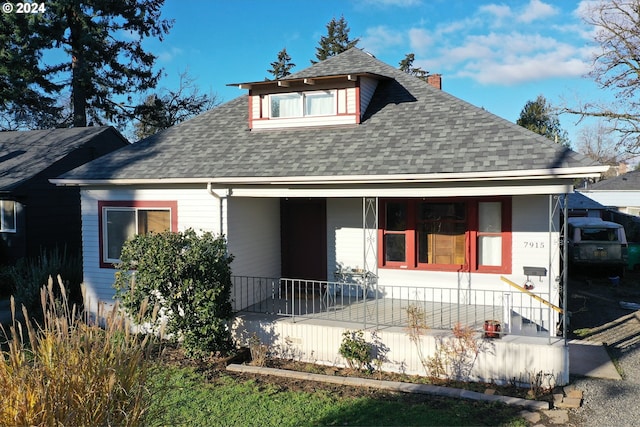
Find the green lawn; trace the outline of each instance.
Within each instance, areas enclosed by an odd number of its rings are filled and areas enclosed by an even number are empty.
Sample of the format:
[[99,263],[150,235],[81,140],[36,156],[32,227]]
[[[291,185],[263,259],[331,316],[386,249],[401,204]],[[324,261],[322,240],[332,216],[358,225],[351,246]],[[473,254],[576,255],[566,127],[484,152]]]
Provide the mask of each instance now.
[[165,367],[156,374],[152,387],[155,397],[148,421],[150,425],[195,426],[275,426],[279,427],[294,426],[390,426],[420,425],[439,426],[464,425],[498,425],[525,426],[526,422],[517,415],[520,409],[503,405],[472,401],[423,397],[416,398],[405,394],[393,394],[383,398],[361,397],[340,397],[321,389],[313,393],[284,391],[273,385],[260,384],[251,380],[240,381],[227,375],[208,381],[192,369]]

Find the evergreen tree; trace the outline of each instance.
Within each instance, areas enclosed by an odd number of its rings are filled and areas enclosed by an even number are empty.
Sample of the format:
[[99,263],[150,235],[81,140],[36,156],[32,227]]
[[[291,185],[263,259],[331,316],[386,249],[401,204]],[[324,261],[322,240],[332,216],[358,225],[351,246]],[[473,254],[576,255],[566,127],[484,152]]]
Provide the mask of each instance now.
[[557,115],[554,111],[553,107],[547,102],[544,96],[540,95],[533,101],[528,101],[521,112],[519,117],[516,122],[520,126],[524,127],[534,132],[544,136],[555,142],[563,145],[569,147],[569,142],[567,132],[562,129]]
[[[13,70],[7,70],[8,66],[0,68],[2,83],[17,84],[18,90],[3,92],[0,107],[3,113],[14,113],[22,108],[32,106],[34,114],[54,112],[51,101],[60,96],[63,89],[71,93],[72,114],[71,126],[86,126],[89,119],[97,124],[108,122],[120,123],[131,118],[133,109],[126,109],[117,98],[126,94],[154,89],[161,74],[153,69],[156,57],[142,48],[142,41],[149,36],[162,39],[172,26],[172,21],[161,19],[159,12],[165,0],[137,0],[115,1],[91,0],[49,0],[41,14],[29,14],[28,19],[16,13],[0,15],[0,42],[10,47],[8,55],[12,59],[22,51],[24,63],[8,62]],[[40,60],[46,52],[66,55],[66,59],[54,65],[41,65]],[[29,95],[28,104],[20,98],[21,94]]]
[[409,74],[417,77],[426,81],[428,73],[429,72],[424,70],[419,67],[415,68],[413,67],[413,63],[415,59],[415,55],[412,53],[410,53],[405,55],[405,58],[399,62],[399,69]]
[[277,60],[271,63],[272,69],[267,71],[272,74],[274,79],[280,79],[287,76],[291,74],[290,70],[296,65],[291,62],[291,58],[284,47],[278,54]]
[[359,41],[359,37],[353,40],[348,39],[350,30],[343,15],[338,21],[335,17],[326,25],[327,31],[327,35],[321,37],[318,48],[316,46],[316,57],[318,61],[311,61],[313,64],[336,55],[356,46]]

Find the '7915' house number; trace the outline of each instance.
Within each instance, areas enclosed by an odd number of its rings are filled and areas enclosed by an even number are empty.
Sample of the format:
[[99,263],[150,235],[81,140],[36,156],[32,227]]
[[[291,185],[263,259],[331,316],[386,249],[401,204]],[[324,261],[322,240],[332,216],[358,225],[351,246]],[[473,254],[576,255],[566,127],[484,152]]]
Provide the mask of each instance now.
[[545,242],[541,241],[525,241],[524,244],[524,248],[527,249],[544,249],[545,247]]

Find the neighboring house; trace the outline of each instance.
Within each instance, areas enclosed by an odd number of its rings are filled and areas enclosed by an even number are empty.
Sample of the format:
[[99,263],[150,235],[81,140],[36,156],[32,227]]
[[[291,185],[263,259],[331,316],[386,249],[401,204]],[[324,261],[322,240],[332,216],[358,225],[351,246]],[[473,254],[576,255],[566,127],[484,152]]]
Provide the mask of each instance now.
[[575,190],[609,208],[631,215],[640,215],[640,171],[636,170],[615,177],[609,178],[592,184],[588,183],[585,186]]
[[[491,355],[480,355],[474,376],[504,382],[516,377],[526,383],[530,370],[551,372],[560,384],[568,380],[567,345],[556,334],[559,312],[501,279],[533,287],[532,293],[556,307],[560,304],[559,217],[558,196],[572,191],[574,179],[598,177],[607,167],[594,165],[577,153],[457,98],[358,49],[352,49],[278,81],[260,81],[236,84],[248,94],[61,176],[54,184],[81,187],[83,226],[84,280],[92,301],[112,301],[114,270],[123,241],[133,234],[166,229],[177,231],[191,228],[225,234],[233,257],[234,307],[241,312],[238,330],[254,331],[271,346],[322,363],[336,363],[342,330],[375,327],[388,349],[386,369],[417,373],[423,370],[401,324],[407,305],[419,302],[428,312],[429,327],[449,329],[453,318],[479,328],[477,321],[498,318],[508,335],[491,343]],[[355,323],[356,303],[364,303],[364,323]],[[533,331],[526,342],[517,339],[527,328]],[[382,310],[388,302],[395,312]],[[426,345],[433,351],[433,336]],[[299,315],[309,321],[295,322]]]
[[0,132],[0,264],[11,263],[22,257],[41,255],[41,250],[58,248],[74,255],[80,253],[81,241],[80,197],[78,187],[62,188],[51,184],[49,180],[114,150],[129,145],[125,138],[112,127],[90,127],[86,128]]
[[[567,211],[568,217],[593,217],[602,218],[606,215],[607,207],[579,192],[575,191],[566,195],[568,202]],[[560,196],[563,203],[564,201],[564,196]]]

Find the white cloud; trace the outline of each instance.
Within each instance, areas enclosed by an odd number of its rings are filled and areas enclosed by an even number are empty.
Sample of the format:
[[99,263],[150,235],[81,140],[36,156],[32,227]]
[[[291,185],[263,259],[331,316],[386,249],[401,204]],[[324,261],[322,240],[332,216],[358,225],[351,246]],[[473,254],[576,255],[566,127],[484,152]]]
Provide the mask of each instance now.
[[404,39],[402,34],[394,31],[385,26],[376,26],[378,27],[367,28],[365,36],[361,37],[358,45],[368,51],[374,54],[378,53],[390,47],[394,47],[403,44]]
[[442,62],[452,69],[457,70],[454,74],[461,77],[469,77],[483,84],[513,85],[533,81],[537,81],[552,77],[580,77],[589,71],[589,63],[585,57],[587,50],[578,49],[568,44],[559,42],[553,38],[535,34],[531,35],[518,33],[504,34],[493,33],[486,35],[467,37],[463,44],[455,48],[443,52]]
[[530,0],[529,4],[528,4],[516,19],[520,22],[526,23],[530,23],[537,20],[544,19],[548,18],[555,15],[559,13],[558,9],[554,7],[539,0]]
[[180,56],[183,52],[183,50],[179,48],[175,47],[172,47],[167,50],[161,51],[155,54],[160,62],[164,62],[165,63],[170,62],[178,56]]
[[409,30],[409,35],[410,47],[413,53],[419,54],[424,54],[429,51],[432,47],[434,43],[434,39],[432,35],[426,30],[417,28],[413,28]]

